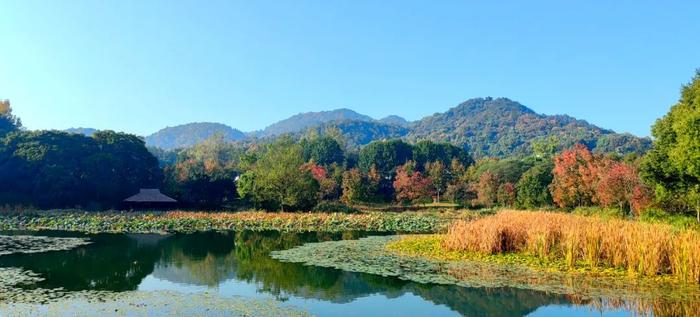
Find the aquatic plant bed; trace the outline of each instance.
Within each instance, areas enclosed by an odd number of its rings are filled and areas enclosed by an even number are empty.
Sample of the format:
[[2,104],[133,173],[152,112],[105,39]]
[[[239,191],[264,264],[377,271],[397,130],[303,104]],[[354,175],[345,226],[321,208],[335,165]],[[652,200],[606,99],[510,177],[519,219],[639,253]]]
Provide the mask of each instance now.
[[0,235],[0,256],[18,253],[36,253],[54,251],[61,251],[68,250],[85,245],[90,244],[89,239],[81,238],[65,238],[36,236],[28,236],[24,235],[8,236]]
[[186,211],[166,212],[92,212],[70,211],[43,211],[27,213],[10,213],[0,214],[0,230],[53,230],[74,231],[95,233],[102,232],[137,233],[170,233],[179,232],[186,233],[217,230],[248,230],[257,231],[272,230],[290,232],[328,232],[361,231],[415,233],[423,233],[444,232],[453,221],[475,219],[479,214],[464,211],[444,212],[404,212],[400,213],[378,212],[355,214],[325,213],[272,213],[255,211],[247,212],[190,212]]
[[485,287],[489,288],[510,287],[543,291],[551,293],[575,296],[579,298],[590,299],[621,300],[663,300],[695,303],[700,301],[700,290],[696,285],[673,283],[666,280],[658,280],[650,278],[622,278],[618,276],[592,275],[585,273],[546,271],[533,269],[524,265],[513,265],[471,260],[442,260],[417,256],[407,256],[388,249],[388,245],[399,240],[399,236],[366,237],[358,240],[335,241],[306,244],[289,250],[272,252],[271,256],[276,260],[333,268],[350,271],[397,277],[401,279],[422,283],[449,284],[467,287]]

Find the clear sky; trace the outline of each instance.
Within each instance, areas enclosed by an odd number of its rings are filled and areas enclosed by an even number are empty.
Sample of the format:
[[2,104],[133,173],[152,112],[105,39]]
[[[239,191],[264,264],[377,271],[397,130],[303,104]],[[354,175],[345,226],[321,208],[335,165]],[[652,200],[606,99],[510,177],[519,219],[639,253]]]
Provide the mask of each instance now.
[[148,0],[58,1],[5,0],[0,2],[0,99],[9,99],[28,129],[61,129],[81,126],[149,134],[163,127],[195,121],[218,121],[245,131],[255,130],[296,113],[347,107],[378,118],[395,113],[411,120],[445,110],[471,97],[509,97],[545,114],[567,114],[621,132],[649,135],[649,126],[677,101],[681,85],[689,81],[700,64],[700,1],[407,1],[320,0],[316,1],[152,1]]

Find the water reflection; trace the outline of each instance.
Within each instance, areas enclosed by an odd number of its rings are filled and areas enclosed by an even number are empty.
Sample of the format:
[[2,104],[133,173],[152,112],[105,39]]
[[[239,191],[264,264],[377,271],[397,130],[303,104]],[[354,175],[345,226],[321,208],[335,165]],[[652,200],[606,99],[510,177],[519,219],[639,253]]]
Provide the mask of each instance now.
[[[0,257],[0,267],[22,267],[38,273],[47,279],[37,286],[45,288],[63,288],[69,290],[109,290],[116,291],[137,290],[147,276],[149,281],[166,281],[178,284],[182,287],[217,288],[233,283],[238,286],[242,283],[260,293],[283,300],[292,297],[322,303],[345,304],[362,301],[371,296],[379,295],[392,299],[414,295],[427,304],[441,305],[464,316],[522,316],[534,312],[542,306],[571,304],[572,298],[527,290],[508,288],[485,289],[438,285],[427,285],[374,275],[354,273],[293,263],[283,263],[269,258],[270,251],[290,248],[304,243],[340,239],[355,239],[368,233],[349,232],[342,234],[258,232],[211,232],[183,235],[138,235],[104,234],[89,236],[94,243],[85,247],[68,251]],[[593,306],[597,312],[609,309],[601,306]],[[76,235],[63,233],[50,232],[46,235]],[[619,309],[623,304],[618,304],[614,309]],[[625,311],[634,311],[626,306]],[[572,300],[578,304],[588,304]]]

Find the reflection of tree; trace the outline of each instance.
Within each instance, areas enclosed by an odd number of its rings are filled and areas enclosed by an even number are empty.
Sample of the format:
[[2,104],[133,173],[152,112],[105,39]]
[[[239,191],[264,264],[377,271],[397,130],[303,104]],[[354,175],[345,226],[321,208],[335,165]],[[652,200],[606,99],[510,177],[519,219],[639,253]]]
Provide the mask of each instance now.
[[262,290],[278,295],[282,292],[298,295],[308,293],[327,298],[338,292],[337,281],[342,273],[341,271],[292,263],[283,263],[268,257],[271,251],[290,248],[307,242],[328,240],[339,237],[326,234],[296,234],[273,232],[258,233],[248,232],[236,233],[236,254],[238,262],[238,270],[236,274],[239,279],[260,283]]
[[538,291],[513,288],[468,288],[455,286],[437,285],[429,285],[412,283],[403,290],[410,292],[436,304],[445,305],[465,316],[493,316],[497,317],[516,316],[524,316],[544,305],[569,303],[565,296],[549,294]]
[[62,287],[67,290],[111,290],[116,291],[135,290],[143,279],[153,271],[155,261],[159,256],[156,246],[149,246],[139,245],[138,241],[129,238],[123,235],[98,235],[90,238],[94,243],[84,247],[67,251],[30,254],[22,254],[0,257],[0,266],[7,267],[22,267],[40,274],[45,280],[37,284],[38,287],[47,288],[57,288]]
[[233,233],[220,233],[211,232],[207,233],[198,233],[187,235],[177,235],[168,240],[168,244],[163,245],[162,258],[157,264],[153,274],[156,277],[178,283],[207,286],[215,286],[225,280],[233,278],[237,269],[236,255],[234,251],[234,244]]

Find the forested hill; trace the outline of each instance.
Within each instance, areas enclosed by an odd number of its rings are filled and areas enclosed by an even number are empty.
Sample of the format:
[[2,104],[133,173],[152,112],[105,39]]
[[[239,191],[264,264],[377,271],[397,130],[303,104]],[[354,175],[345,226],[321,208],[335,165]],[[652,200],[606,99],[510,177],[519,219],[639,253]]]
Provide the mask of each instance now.
[[343,121],[334,121],[311,127],[297,135],[313,133],[319,136],[341,136],[345,144],[348,148],[358,148],[373,141],[404,138],[408,134],[409,130],[407,127],[395,124],[389,124],[376,121],[347,120]]
[[506,98],[477,98],[469,100],[445,112],[426,117],[412,124],[407,139],[411,141],[426,140],[448,142],[458,145],[467,145],[474,157],[494,156],[501,157],[533,154],[533,143],[539,145],[556,144],[556,148],[565,148],[577,143],[583,143],[595,150],[603,152],[617,152],[621,154],[632,152],[644,152],[651,147],[651,140],[647,138],[640,138],[627,134],[618,134],[613,131],[601,128],[584,121],[565,115],[547,115],[539,114],[519,103]]
[[[566,115],[549,115],[539,114],[524,105],[506,98],[474,98],[444,112],[435,114],[414,122],[409,122],[399,116],[391,116],[378,120],[348,109],[301,113],[271,125],[264,130],[247,134],[252,142],[255,138],[268,139],[287,134],[300,136],[309,133],[321,135],[332,133],[343,137],[348,148],[356,148],[375,140],[402,138],[414,142],[425,140],[450,143],[467,148],[474,157],[506,157],[516,155],[529,155],[535,152],[534,148],[560,150],[581,142],[597,152],[625,154],[633,152],[642,153],[651,147],[651,139],[616,133]],[[203,141],[216,133],[222,133],[227,140],[240,140],[247,137],[243,133],[223,124],[211,123],[194,123],[164,129],[146,138],[147,145],[165,150],[191,146]]]
[[216,134],[221,134],[225,140],[230,141],[242,140],[246,137],[243,132],[220,123],[200,122],[198,123],[192,123],[165,128],[151,135],[145,137],[146,145],[150,147],[154,147],[168,150],[178,148],[183,148],[190,147],[207,139]]
[[336,110],[316,112],[312,112],[300,113],[289,118],[275,123],[264,129],[260,134],[265,137],[275,136],[284,134],[300,132],[308,128],[332,122],[341,121],[364,121],[369,122],[375,120],[368,116],[360,114],[350,109],[336,109]]

